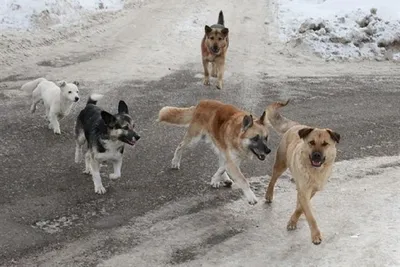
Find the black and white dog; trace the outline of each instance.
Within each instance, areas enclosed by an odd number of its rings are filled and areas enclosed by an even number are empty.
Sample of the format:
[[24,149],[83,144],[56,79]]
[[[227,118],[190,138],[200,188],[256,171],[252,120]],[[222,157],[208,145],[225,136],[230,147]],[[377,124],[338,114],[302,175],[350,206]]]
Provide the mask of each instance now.
[[78,116],[75,127],[75,138],[76,142],[75,161],[77,164],[80,160],[80,156],[82,153],[82,147],[87,141],[88,149],[85,155],[85,169],[84,173],[92,175],[95,189],[95,193],[104,194],[106,191],[102,184],[100,173],[100,163],[106,161],[111,161],[113,164],[114,173],[109,175],[109,179],[118,179],[121,175],[121,169],[125,142],[132,146],[141,138],[134,130],[134,125],[132,119],[129,115],[128,108],[124,101],[119,101],[118,109],[118,113],[113,115],[96,106],[97,101],[101,99],[104,95],[92,94],[89,98],[85,107]]

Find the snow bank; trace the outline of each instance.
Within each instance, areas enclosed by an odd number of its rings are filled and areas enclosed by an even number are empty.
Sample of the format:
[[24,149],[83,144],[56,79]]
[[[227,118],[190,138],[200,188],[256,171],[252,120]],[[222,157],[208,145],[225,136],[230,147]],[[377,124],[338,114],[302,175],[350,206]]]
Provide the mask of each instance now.
[[118,10],[123,8],[123,0],[5,0],[5,4],[0,4],[0,29],[7,29],[11,28],[20,29],[36,27],[45,27],[60,24],[67,24],[79,20],[83,13],[88,12],[105,11]]
[[311,48],[318,55],[328,60],[358,59],[393,60],[398,60],[400,56],[400,0],[394,0],[285,0],[281,0],[279,4],[279,12],[278,16],[280,25],[280,36],[283,41],[292,41],[297,45],[304,45]]

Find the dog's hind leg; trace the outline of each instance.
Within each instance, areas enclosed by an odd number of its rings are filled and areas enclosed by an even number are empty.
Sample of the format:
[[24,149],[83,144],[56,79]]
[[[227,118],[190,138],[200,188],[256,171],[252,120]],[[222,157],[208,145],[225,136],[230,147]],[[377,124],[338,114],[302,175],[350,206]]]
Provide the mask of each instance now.
[[41,100],[40,91],[35,89],[32,93],[32,104],[30,108],[31,113],[34,113],[36,111],[36,107],[37,105]]
[[75,158],[75,163],[79,163],[80,159],[80,157],[82,154],[82,146],[85,144],[86,140],[83,131],[81,131],[76,138]]
[[122,158],[122,157],[117,160],[113,161],[113,165],[114,173],[110,174],[109,173],[109,178],[112,179],[117,179],[121,177]]
[[95,189],[95,193],[100,194],[104,194],[106,191],[107,190],[103,187],[100,174],[100,163],[95,159],[91,158],[90,165],[91,167],[92,177],[94,184]]
[[286,160],[285,159],[285,155],[279,151],[279,147],[278,150],[276,154],[276,157],[271,178],[267,188],[266,189],[265,198],[267,203],[271,203],[273,199],[274,192],[274,188],[278,178],[280,177],[287,168]]
[[192,124],[188,129],[183,139],[176,149],[171,163],[172,167],[170,168],[175,169],[179,169],[180,167],[180,163],[182,155],[183,149],[187,147],[188,145],[196,143],[200,138],[199,139],[200,133],[200,131],[196,130],[194,126]]
[[91,171],[91,155],[89,150],[88,150],[85,155],[85,170],[82,172],[85,174],[89,174],[93,173]]

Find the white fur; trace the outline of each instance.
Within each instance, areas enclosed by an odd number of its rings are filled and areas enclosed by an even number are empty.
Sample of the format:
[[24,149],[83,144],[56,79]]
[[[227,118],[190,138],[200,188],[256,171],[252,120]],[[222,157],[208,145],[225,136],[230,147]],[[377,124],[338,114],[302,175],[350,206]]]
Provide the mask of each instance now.
[[[87,151],[85,157],[85,169],[84,173],[91,174],[94,184],[95,189],[95,193],[99,194],[103,194],[107,191],[102,184],[100,172],[100,166],[101,162],[107,161],[111,161],[113,164],[114,173],[109,174],[109,179],[117,179],[121,177],[121,171],[123,154],[120,153],[119,149],[123,143],[119,141],[114,141],[108,140],[103,142],[104,148],[106,149],[106,153],[99,153],[95,150],[91,152],[90,150]],[[79,154],[81,149],[77,144],[75,155]]]
[[79,92],[78,88],[75,84],[71,83],[67,83],[63,81],[59,82],[59,86],[53,82],[49,81],[44,78],[40,78],[33,81],[27,83],[22,86],[21,90],[32,94],[32,99],[31,112],[35,113],[37,104],[41,101],[43,101],[46,111],[46,117],[49,122],[49,128],[53,130],[55,134],[61,134],[59,122],[58,120],[63,118],[69,114],[74,102],[77,102],[79,99]]

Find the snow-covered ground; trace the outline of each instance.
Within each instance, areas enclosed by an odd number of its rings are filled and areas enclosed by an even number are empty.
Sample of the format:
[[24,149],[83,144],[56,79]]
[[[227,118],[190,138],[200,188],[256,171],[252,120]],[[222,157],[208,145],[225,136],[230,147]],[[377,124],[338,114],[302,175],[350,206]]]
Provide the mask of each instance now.
[[352,59],[367,59],[386,60],[399,59],[400,45],[400,1],[395,0],[285,0],[280,0],[278,18],[280,30],[280,38],[284,41],[292,41],[293,45],[305,48],[311,48],[317,55],[329,60]]
[[66,24],[78,21],[86,12],[119,10],[123,8],[123,0],[5,0],[5,4],[0,4],[0,29],[10,28],[23,29],[37,27],[44,27],[61,24],[65,25]]

